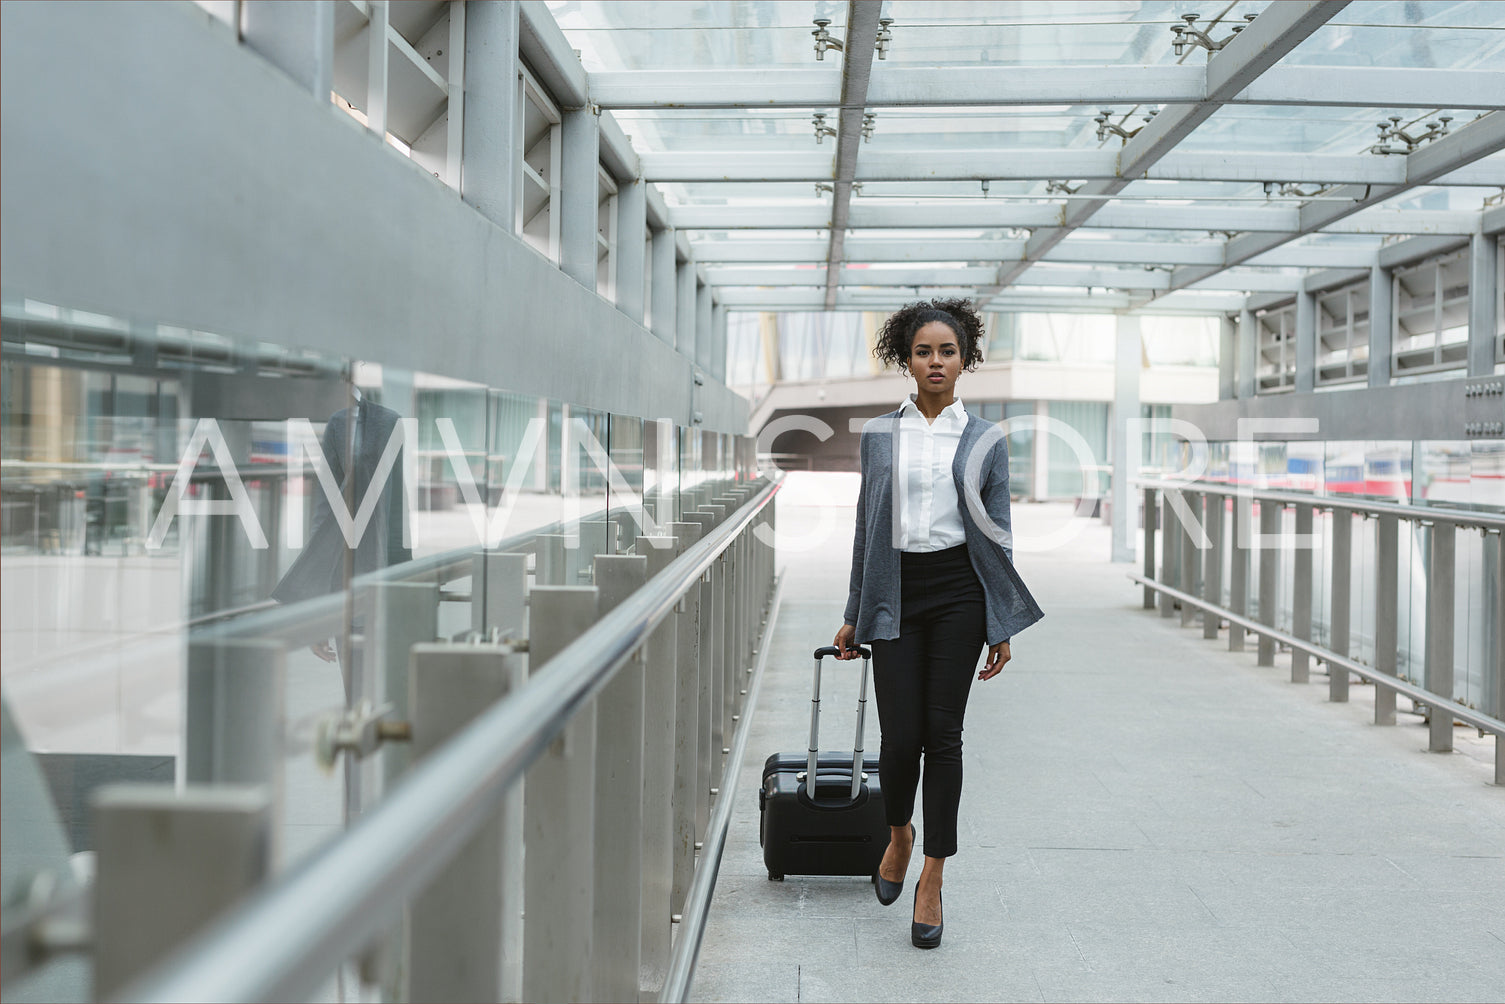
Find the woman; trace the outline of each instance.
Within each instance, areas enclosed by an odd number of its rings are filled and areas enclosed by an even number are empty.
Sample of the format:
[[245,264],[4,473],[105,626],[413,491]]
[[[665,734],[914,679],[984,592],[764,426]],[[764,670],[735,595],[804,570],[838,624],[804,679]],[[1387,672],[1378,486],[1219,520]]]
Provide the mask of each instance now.
[[943,933],[941,890],[945,859],[957,852],[957,817],[962,777],[962,724],[972,674],[985,643],[989,652],[978,679],[991,680],[1011,658],[1010,638],[1043,615],[1012,565],[1007,448],[1000,428],[966,412],[954,392],[958,376],[981,362],[982,321],[967,300],[914,302],[891,316],[879,331],[875,356],[915,377],[916,389],[897,410],[866,422],[861,441],[862,470],[848,605],[834,644],[846,659],[856,657],[855,644],[870,644],[881,732],[880,767],[891,839],[874,880],[879,901],[887,906],[899,897],[916,836],[911,819],[924,756],[924,866],[915,889],[911,942],[918,948],[936,948]]

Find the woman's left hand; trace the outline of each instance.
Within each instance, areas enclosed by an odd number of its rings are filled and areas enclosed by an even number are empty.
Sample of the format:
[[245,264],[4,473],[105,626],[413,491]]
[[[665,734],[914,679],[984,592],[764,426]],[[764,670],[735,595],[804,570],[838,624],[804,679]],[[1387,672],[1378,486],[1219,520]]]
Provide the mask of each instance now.
[[1010,642],[1002,642],[989,647],[988,656],[984,667],[979,673],[979,679],[985,681],[997,675],[1011,658]]

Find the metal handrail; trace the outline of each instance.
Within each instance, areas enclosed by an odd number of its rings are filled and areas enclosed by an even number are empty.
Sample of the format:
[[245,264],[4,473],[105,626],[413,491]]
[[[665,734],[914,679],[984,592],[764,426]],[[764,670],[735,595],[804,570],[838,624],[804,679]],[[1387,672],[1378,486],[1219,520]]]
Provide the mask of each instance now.
[[486,709],[442,747],[418,762],[394,791],[341,838],[321,848],[274,885],[262,890],[124,992],[121,999],[173,1001],[245,1001],[306,999],[339,962],[358,952],[389,926],[395,911],[418,894],[500,805],[507,792],[590,699],[596,696],[674,607],[779,490],[782,478],[767,484],[726,520],[554,657],[511,696]]
[[1256,490],[1246,486],[1207,482],[1154,479],[1135,479],[1130,483],[1135,487],[1177,492],[1188,491],[1266,501],[1283,505],[1310,505],[1317,509],[1338,510],[1377,515],[1392,515],[1409,520],[1440,521],[1458,525],[1505,531],[1505,515],[1435,506],[1420,506],[1327,495],[1314,495],[1278,490]]
[[1304,652],[1327,663],[1338,671],[1347,671],[1377,686],[1384,687],[1443,713],[1451,713],[1454,718],[1482,731],[1505,738],[1505,721],[1496,718],[1415,685],[1399,677],[1384,673],[1324,647],[1258,621],[1139,573],[1129,572],[1128,579],[1218,616],[1253,633],[1268,637],[1292,649]]

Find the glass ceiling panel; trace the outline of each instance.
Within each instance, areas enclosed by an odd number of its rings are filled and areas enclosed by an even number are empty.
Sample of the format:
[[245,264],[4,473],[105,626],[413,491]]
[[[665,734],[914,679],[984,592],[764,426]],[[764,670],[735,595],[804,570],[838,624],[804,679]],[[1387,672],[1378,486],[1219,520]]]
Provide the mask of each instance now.
[[709,109],[689,111],[615,111],[614,116],[638,151],[707,151],[732,155],[739,150],[781,151],[786,150],[802,152],[828,150],[834,158],[835,140],[828,138],[824,144],[815,144],[811,115],[808,111],[793,109],[766,110],[762,109],[720,110]]
[[[1283,152],[1317,154],[1367,154],[1378,140],[1376,125],[1397,112],[1382,108],[1359,108],[1239,105],[1229,105],[1221,108],[1178,145],[1177,151],[1206,152],[1237,150],[1256,152]],[[1400,126],[1415,134],[1424,131],[1423,123],[1435,120],[1439,112],[1407,109]],[[1482,113],[1474,110],[1440,110],[1453,118],[1449,128],[1454,131],[1471,122]]]
[[1384,209],[1480,212],[1483,208],[1485,199],[1499,196],[1501,189],[1480,187],[1444,187],[1422,186],[1382,203]]
[[[832,35],[844,37],[847,4],[830,0],[739,0],[664,2],[657,0],[548,0],[548,7],[588,71],[656,69],[779,66],[814,64],[812,32],[814,17],[830,18]],[[841,54],[832,53],[826,62],[839,71]]]
[[1442,68],[1505,68],[1505,5],[1496,2],[1476,3],[1424,2],[1356,2],[1344,8],[1339,15],[1320,28],[1281,61],[1287,65],[1335,65],[1373,67]]
[[1016,107],[916,107],[875,109],[873,136],[863,147],[877,151],[965,149],[1027,149],[1094,148],[1098,145],[1093,117],[1099,111],[1081,106]]
[[[1213,14],[1204,2],[1134,2],[1127,0],[1004,3],[915,0],[893,0],[885,5],[885,14],[894,18],[894,40],[886,63],[897,65],[981,65],[986,64],[1041,65],[1172,64],[1181,60],[1173,54],[1170,27],[1185,13]],[[1244,13],[1261,10],[1264,3],[1237,2],[1224,15],[1220,24],[1242,23]],[[882,74],[884,63],[874,63],[874,75]]]

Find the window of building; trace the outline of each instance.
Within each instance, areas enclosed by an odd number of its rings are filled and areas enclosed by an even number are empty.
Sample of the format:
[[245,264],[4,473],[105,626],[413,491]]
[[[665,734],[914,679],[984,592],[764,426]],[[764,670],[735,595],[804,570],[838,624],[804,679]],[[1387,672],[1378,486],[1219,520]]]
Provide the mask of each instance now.
[[523,153],[516,229],[525,241],[557,265],[559,261],[560,244],[558,204],[560,188],[561,142],[561,116],[558,108],[528,71],[524,70],[520,73],[522,113],[518,118]]
[[598,167],[597,270],[597,293],[616,303],[616,278],[615,274],[617,237],[617,183],[603,167]]
[[1256,312],[1258,355],[1256,363],[1256,393],[1280,392],[1293,389],[1295,378],[1295,301],[1288,304]]
[[1369,307],[1370,283],[1363,281],[1316,295],[1317,358],[1316,363],[1316,384],[1336,384],[1362,381],[1367,378],[1369,338]]
[[1466,248],[1455,252],[1396,270],[1394,274],[1393,339],[1392,373],[1398,379],[1408,376],[1448,371],[1465,367],[1467,360],[1470,255]]
[[459,100],[451,122],[450,96],[461,91],[450,82],[463,80],[464,5],[459,3],[410,3],[368,4],[336,3],[332,100],[370,128],[382,132],[390,144],[450,186],[458,188],[461,147]]

